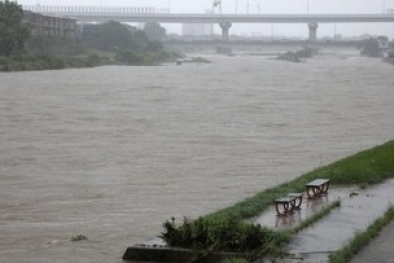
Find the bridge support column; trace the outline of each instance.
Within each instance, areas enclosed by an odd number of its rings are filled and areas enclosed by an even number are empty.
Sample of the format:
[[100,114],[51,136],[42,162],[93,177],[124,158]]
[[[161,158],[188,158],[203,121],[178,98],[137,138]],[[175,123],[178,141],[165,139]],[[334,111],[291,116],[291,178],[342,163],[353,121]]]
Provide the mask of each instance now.
[[309,33],[309,41],[314,42],[317,40],[317,34],[318,24],[315,22],[310,22],[308,23]]
[[228,42],[229,38],[229,30],[232,25],[232,23],[228,22],[220,22],[219,25],[221,27],[222,31],[222,41],[224,42]]

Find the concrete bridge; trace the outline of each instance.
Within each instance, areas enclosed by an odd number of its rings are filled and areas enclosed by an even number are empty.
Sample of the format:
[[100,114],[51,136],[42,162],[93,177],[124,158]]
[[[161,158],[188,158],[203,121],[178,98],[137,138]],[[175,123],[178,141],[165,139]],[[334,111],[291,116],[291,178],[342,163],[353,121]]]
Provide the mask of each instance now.
[[147,22],[170,23],[218,23],[222,30],[223,41],[228,41],[229,30],[233,23],[304,23],[308,25],[309,31],[309,41],[315,41],[317,36],[317,31],[319,23],[394,23],[394,12],[388,12],[385,14],[257,14],[170,14],[167,9],[162,9],[131,7],[102,7],[70,6],[23,6],[23,9],[41,13],[50,14],[72,18],[84,22],[104,22],[112,20],[122,22]]

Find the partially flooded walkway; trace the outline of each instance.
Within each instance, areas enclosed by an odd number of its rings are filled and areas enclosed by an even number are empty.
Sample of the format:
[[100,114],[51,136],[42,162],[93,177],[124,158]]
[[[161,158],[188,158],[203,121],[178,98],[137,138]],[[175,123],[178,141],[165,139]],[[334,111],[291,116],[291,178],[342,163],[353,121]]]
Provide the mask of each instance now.
[[376,238],[366,247],[351,260],[350,263],[368,263],[372,262],[387,263],[392,263],[394,258],[394,221],[393,221],[383,229],[378,237]]
[[[358,232],[362,232],[373,222],[379,217],[383,215],[390,205],[394,204],[394,180],[389,180],[381,184],[373,186],[363,190],[356,188],[331,188],[328,195],[318,200],[306,201],[303,205],[302,210],[296,212],[291,216],[283,218],[275,216],[275,209],[267,211],[254,221],[271,227],[280,228],[295,226],[299,222],[337,199],[341,199],[341,206],[333,211],[327,216],[312,226],[302,231],[292,239],[286,248],[292,256],[288,258],[280,260],[276,259],[275,262],[287,263],[300,262],[307,263],[328,262],[328,257],[331,253],[340,249],[350,241]],[[381,247],[379,254],[385,258],[389,258],[393,254],[392,249]],[[362,257],[362,254],[354,259],[353,263],[364,262],[371,262],[369,261],[360,261]],[[271,259],[261,259],[258,263],[271,262]],[[394,231],[394,222],[388,226]],[[392,237],[386,237],[392,239]]]

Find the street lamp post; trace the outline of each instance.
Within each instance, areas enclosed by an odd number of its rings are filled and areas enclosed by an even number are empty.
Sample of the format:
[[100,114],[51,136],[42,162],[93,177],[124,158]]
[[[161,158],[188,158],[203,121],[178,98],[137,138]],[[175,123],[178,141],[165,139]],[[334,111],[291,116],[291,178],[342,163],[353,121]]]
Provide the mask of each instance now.
[[274,38],[274,24],[271,24],[271,42],[273,42]]
[[307,0],[307,14],[309,14],[309,0]]
[[258,13],[261,14],[262,5],[261,0],[259,0],[258,5]]
[[238,14],[238,0],[236,0],[235,3],[235,13]]
[[337,30],[337,25],[338,24],[334,23],[334,42],[336,40]]

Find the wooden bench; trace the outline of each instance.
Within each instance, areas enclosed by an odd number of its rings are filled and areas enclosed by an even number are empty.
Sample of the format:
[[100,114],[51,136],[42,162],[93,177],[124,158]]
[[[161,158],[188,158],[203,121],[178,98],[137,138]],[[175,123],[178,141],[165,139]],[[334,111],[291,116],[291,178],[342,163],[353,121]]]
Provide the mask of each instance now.
[[319,197],[323,195],[327,194],[329,187],[329,179],[316,179],[306,184],[306,191],[309,198],[314,198]]
[[289,193],[285,196],[277,199],[274,202],[276,206],[277,215],[282,216],[283,216],[293,212],[292,211],[296,209],[300,209],[302,202],[303,193]]

